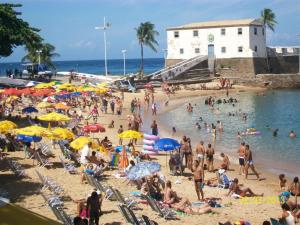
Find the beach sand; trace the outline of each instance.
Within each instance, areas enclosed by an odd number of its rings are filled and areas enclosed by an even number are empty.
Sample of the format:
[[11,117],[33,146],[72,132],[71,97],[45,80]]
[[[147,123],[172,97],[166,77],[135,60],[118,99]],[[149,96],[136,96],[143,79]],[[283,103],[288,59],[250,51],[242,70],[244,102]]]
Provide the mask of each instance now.
[[[139,216],[146,215],[159,224],[218,224],[218,222],[245,220],[250,222],[255,225],[262,224],[263,221],[273,217],[278,218],[281,214],[281,210],[276,201],[279,191],[277,175],[264,172],[262,167],[258,169],[265,181],[257,181],[254,175],[250,175],[248,181],[238,174],[238,168],[233,162],[230,168],[234,170],[228,172],[229,177],[233,178],[237,177],[242,184],[246,187],[250,187],[255,193],[264,193],[265,197],[262,199],[254,199],[248,204],[240,200],[225,196],[229,192],[227,190],[215,187],[204,187],[205,197],[212,197],[221,198],[221,204],[226,207],[213,209],[214,213],[202,215],[192,215],[180,214],[177,220],[165,220],[157,216],[148,205],[143,204],[139,204],[140,209],[134,212]],[[29,179],[16,179],[5,163],[0,163],[0,183],[1,188],[9,192],[12,202],[24,207],[35,212],[51,218],[56,219],[53,213],[46,205],[40,193],[41,184],[35,173],[36,168],[43,174],[52,178],[63,187],[64,191],[65,208],[67,213],[73,216],[76,214],[76,204],[71,199],[75,200],[86,198],[93,188],[87,184],[81,184],[80,179],[80,175],[72,175],[65,172],[58,158],[62,153],[57,148],[54,150],[56,157],[49,160],[54,163],[54,167],[50,169],[41,168],[33,164],[33,159],[24,159],[24,152],[10,152],[8,157],[11,157],[23,166],[31,178]],[[130,114],[129,109],[131,99],[135,97],[140,98],[143,103],[143,92],[138,93],[125,93],[124,111],[121,117],[110,114],[102,114],[97,121],[105,126],[107,132],[94,135],[101,139],[107,136],[114,144],[118,145],[117,131],[121,123],[126,130],[127,126],[127,120],[126,116]],[[168,179],[172,181],[173,188],[180,196],[189,198],[193,202],[197,201],[193,181],[188,180],[187,175],[191,172],[187,170],[185,176],[171,176],[166,165],[166,155],[153,156],[153,159],[162,165],[162,172]],[[159,109],[159,113],[163,113],[179,105],[187,102],[193,97],[197,97],[201,95],[217,95],[225,92],[217,90],[210,91],[204,90],[181,90],[171,97],[168,108],[164,108]],[[102,207],[103,213],[100,219],[100,224],[127,224],[118,209],[116,201],[104,200]],[[136,191],[136,188],[127,184],[125,180],[121,178],[117,179],[112,175],[118,173],[117,169],[105,172],[105,182],[110,185],[120,190],[127,197],[131,191]],[[159,127],[160,135],[164,137],[171,136],[168,131],[172,127],[161,127],[158,123]],[[157,102],[161,102],[165,101],[165,96],[160,90],[156,90],[155,98]],[[146,113],[148,118],[143,120],[145,121],[143,130],[150,131],[149,122],[153,119],[151,115]],[[232,91],[260,91],[263,89],[257,89],[241,87],[236,87]],[[205,179],[215,177],[216,174],[205,172]],[[115,120],[115,128],[106,128],[111,120]],[[142,146],[142,140],[138,140],[138,146],[139,151]],[[215,167],[221,164],[217,161]],[[174,183],[177,179],[180,183]]]

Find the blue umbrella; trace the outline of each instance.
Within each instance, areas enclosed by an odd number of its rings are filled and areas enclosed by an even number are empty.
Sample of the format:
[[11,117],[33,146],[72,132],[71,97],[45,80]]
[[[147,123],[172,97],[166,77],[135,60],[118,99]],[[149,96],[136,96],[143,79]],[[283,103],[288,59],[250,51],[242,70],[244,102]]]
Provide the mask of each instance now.
[[161,139],[160,139],[156,141],[155,141],[154,145],[154,149],[157,151],[172,151],[179,148],[181,145],[177,142],[179,141],[169,138],[163,138]]
[[16,139],[18,140],[16,141],[27,142],[37,142],[41,141],[42,137],[38,136],[29,136],[20,134],[18,135],[17,135]]
[[37,113],[38,111],[36,108],[32,107],[25,107],[27,108],[23,108],[22,111],[24,113],[33,113],[33,112]]
[[81,95],[81,92],[73,92],[69,95],[72,97],[76,97]]
[[69,98],[72,96],[69,94],[64,94],[60,95],[56,95],[55,97],[56,99],[65,98]]
[[[123,147],[124,146],[119,145],[121,146],[117,146],[114,148],[115,152],[119,152],[118,153],[122,151]],[[124,147],[126,148],[126,152],[129,152],[129,150],[128,146]]]
[[130,180],[138,180],[144,177],[149,176],[160,171],[161,167],[161,165],[156,162],[142,162],[140,163],[139,163],[130,169],[127,175],[127,178]]

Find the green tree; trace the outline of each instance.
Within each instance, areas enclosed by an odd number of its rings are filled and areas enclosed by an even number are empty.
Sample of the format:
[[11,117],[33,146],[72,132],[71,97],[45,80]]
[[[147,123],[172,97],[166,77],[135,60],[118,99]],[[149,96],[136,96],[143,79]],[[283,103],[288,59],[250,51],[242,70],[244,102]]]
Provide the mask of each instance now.
[[[55,47],[52,45],[48,43],[42,43],[44,44],[40,44],[33,46],[32,46],[29,48],[26,47],[28,54],[23,57],[22,60],[23,62],[27,60],[33,63],[38,63],[39,61],[39,56],[40,58],[41,63],[42,63],[50,67],[55,68],[55,67],[52,61],[52,58],[61,56],[57,53],[55,53]],[[38,51],[41,51],[39,54]]]
[[42,42],[42,39],[38,33],[40,30],[36,28],[31,27],[27,22],[17,17],[22,14],[14,9],[21,7],[21,4],[0,4],[0,57],[6,57],[12,54],[13,50],[15,47],[24,45],[30,48]]
[[143,75],[144,73],[144,46],[146,46],[150,47],[153,51],[157,52],[157,50],[155,46],[158,46],[158,43],[155,38],[159,34],[155,29],[155,25],[150,22],[144,22],[146,23],[141,23],[138,28],[135,28],[139,44],[141,48],[141,57],[140,74]]
[[[263,25],[265,32],[265,36],[266,34],[266,28],[268,28],[272,31],[274,32],[275,28],[275,26],[277,23],[278,22],[274,19],[276,18],[275,14],[272,10],[268,8],[264,8],[261,12],[261,16],[260,19]],[[266,46],[266,56],[267,70],[269,71],[270,69],[268,55],[268,50]]]

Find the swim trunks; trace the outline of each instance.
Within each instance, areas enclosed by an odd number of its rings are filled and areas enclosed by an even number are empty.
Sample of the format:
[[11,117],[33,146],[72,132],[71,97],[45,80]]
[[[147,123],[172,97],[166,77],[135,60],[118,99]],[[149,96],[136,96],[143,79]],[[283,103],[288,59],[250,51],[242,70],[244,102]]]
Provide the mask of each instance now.
[[197,156],[201,161],[204,157],[204,155],[202,154],[197,154]]
[[250,166],[254,165],[253,164],[253,162],[254,161],[251,160],[247,161],[247,164]]
[[195,181],[195,182],[198,187],[198,188],[203,189],[204,186],[203,181],[202,179],[198,179],[196,180]]
[[242,157],[240,157],[239,160],[239,164],[240,166],[244,166],[245,164],[245,159]]

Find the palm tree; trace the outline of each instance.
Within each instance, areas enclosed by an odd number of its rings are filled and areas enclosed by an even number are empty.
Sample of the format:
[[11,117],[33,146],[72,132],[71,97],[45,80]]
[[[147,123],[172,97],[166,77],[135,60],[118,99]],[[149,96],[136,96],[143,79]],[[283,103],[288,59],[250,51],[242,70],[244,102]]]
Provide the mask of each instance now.
[[144,71],[144,46],[146,46],[150,47],[153,51],[157,52],[157,50],[155,47],[156,44],[158,47],[158,43],[155,39],[156,36],[159,35],[158,31],[155,30],[155,25],[150,22],[144,22],[146,23],[141,23],[138,28],[135,28],[137,36],[141,49],[141,59],[140,74],[143,75]]
[[[52,58],[61,56],[57,53],[55,53],[55,47],[52,45],[48,43],[44,43],[44,44],[33,46],[30,48],[26,48],[26,49],[28,52],[28,54],[23,57],[22,60],[22,61],[26,61],[27,60],[33,63],[38,63],[39,59],[39,55],[40,53],[40,59],[42,63],[52,68],[56,68],[55,67],[52,61]],[[40,51],[42,52],[38,53],[38,51]]]
[[[275,19],[275,14],[272,10],[268,8],[264,8],[261,12],[261,17],[260,19],[263,24],[263,26],[266,34],[266,28],[268,28],[272,31],[274,32],[275,28],[275,26],[277,23],[277,21]],[[269,66],[268,53],[267,46],[266,48],[266,54],[267,68],[269,72]]]

